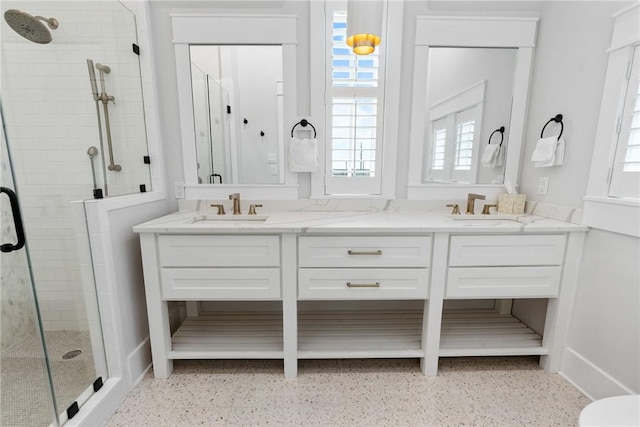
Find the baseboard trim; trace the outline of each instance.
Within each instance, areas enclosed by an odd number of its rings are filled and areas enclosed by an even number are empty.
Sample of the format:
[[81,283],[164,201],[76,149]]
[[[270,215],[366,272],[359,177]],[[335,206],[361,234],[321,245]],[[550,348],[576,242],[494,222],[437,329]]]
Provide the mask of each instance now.
[[127,368],[129,372],[130,386],[131,388],[141,380],[151,365],[151,355],[150,340],[148,336],[127,356]]
[[597,366],[570,348],[565,348],[563,354],[561,366],[559,374],[572,384],[575,387],[593,401],[608,397],[631,394],[637,394]]

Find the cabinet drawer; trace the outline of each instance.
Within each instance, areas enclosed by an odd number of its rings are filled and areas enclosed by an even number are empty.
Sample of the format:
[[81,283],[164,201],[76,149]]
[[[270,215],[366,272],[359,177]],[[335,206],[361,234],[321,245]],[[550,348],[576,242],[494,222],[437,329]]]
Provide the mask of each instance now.
[[561,265],[564,257],[565,235],[486,235],[484,236],[452,236],[450,242],[449,266],[484,266],[547,265]]
[[404,269],[400,270],[392,269],[299,269],[298,278],[298,299],[426,299],[428,295],[428,285],[429,277],[427,269]]
[[161,270],[162,294],[164,300],[222,299],[241,299],[246,300],[269,299],[280,299],[280,270],[275,268],[233,269],[220,268],[212,269],[193,269],[171,268]]
[[430,263],[431,238],[427,236],[334,236],[330,237],[318,236],[301,236],[299,240],[299,267],[428,267]]
[[485,268],[449,268],[446,291],[446,298],[490,298],[557,297],[560,283],[561,267],[489,267]]
[[160,235],[158,239],[158,248],[161,267],[237,267],[241,266],[256,267],[279,267],[279,236],[256,236],[194,235]]

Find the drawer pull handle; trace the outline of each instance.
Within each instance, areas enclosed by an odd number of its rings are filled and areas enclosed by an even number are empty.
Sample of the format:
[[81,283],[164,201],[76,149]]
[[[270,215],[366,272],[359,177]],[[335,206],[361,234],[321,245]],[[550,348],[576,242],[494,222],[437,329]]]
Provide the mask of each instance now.
[[382,250],[372,251],[358,251],[348,250],[348,254],[351,255],[382,255]]
[[347,282],[346,285],[350,288],[378,288],[380,287],[380,283],[381,282],[356,284],[356,283]]

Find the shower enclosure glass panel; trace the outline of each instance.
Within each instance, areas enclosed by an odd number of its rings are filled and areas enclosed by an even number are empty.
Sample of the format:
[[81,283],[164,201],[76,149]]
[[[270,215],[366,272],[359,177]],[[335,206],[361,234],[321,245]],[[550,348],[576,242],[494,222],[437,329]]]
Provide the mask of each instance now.
[[[31,272],[31,265],[26,246],[15,250],[1,251],[0,257],[0,426],[47,426],[56,422],[56,414],[45,346],[42,333],[42,326],[38,311]],[[3,131],[0,129],[1,144],[0,149],[0,182],[3,192],[0,196],[0,216],[2,225],[0,229],[0,241],[2,245],[15,243],[19,241],[13,219],[13,207],[9,197],[15,190],[9,156]]]
[[[0,380],[2,389],[1,425],[48,426],[54,421],[54,414],[61,414],[54,424],[65,422],[67,409],[75,402],[81,405],[92,394],[94,380],[99,377],[106,382],[108,375],[92,268],[87,240],[77,238],[86,231],[86,223],[72,214],[71,202],[92,198],[96,187],[103,190],[106,197],[151,189],[149,166],[144,160],[147,150],[139,62],[133,47],[136,42],[135,15],[116,0],[82,1],[6,1],[2,3],[0,23],[2,60],[1,105],[4,112],[4,125],[7,147],[2,153],[11,153],[12,166],[2,169],[3,187],[12,167],[15,181],[9,183],[17,194],[21,208],[29,255],[2,254],[2,376]],[[97,104],[87,68],[88,59],[103,66],[104,91],[100,82],[101,70],[96,67],[97,87],[109,97],[108,110],[114,162],[122,167],[119,171],[110,171],[104,116],[98,119],[97,108],[103,113],[103,103]],[[5,221],[6,196],[2,193],[2,244],[13,231],[12,221]],[[13,354],[9,350],[31,355],[20,358],[21,366],[6,363]],[[21,22],[25,35],[16,32],[10,22]],[[49,33],[51,40],[43,43],[42,28]],[[56,20],[55,28],[49,24],[51,16]],[[45,373],[50,374],[52,394]],[[5,367],[11,367],[12,373],[5,373]],[[38,37],[29,36],[35,30]],[[34,401],[38,396],[45,400]]]

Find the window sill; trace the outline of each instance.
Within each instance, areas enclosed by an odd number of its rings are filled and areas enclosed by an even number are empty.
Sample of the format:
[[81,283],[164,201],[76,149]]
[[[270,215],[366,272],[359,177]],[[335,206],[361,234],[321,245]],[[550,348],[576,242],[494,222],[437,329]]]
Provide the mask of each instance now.
[[596,197],[588,196],[584,198],[583,219],[583,224],[599,229],[636,237],[640,237],[640,200],[611,198],[607,197]]

